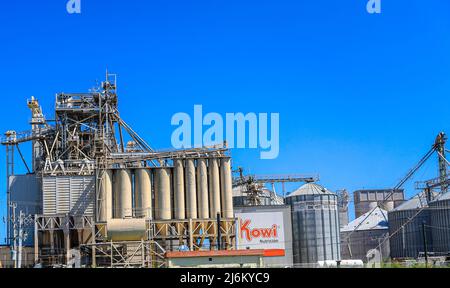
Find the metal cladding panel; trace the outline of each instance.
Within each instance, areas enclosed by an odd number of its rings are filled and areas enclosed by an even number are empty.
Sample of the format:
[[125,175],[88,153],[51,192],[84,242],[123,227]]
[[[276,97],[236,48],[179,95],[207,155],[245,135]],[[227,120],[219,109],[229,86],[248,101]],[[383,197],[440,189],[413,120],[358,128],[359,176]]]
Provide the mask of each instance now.
[[45,177],[42,182],[43,188],[43,211],[44,215],[53,215],[57,214],[57,191],[57,187],[56,178],[53,178]]
[[439,253],[448,253],[450,250],[450,200],[446,199],[448,200],[437,201],[430,203],[431,223],[431,228],[430,226],[433,242],[433,251]]
[[331,194],[325,194],[323,195],[305,195],[289,197],[285,200],[291,206],[292,212],[293,238],[294,264],[315,264],[319,261],[332,260],[340,260],[340,244],[339,221],[339,216],[337,204],[337,195]]
[[[422,226],[423,221],[428,225],[430,225],[430,209],[425,209],[418,214],[419,210],[415,209],[410,210],[400,210],[388,212],[390,241],[390,248],[391,258],[395,259],[410,258],[417,258],[420,252],[424,252],[424,248]],[[427,242],[429,250],[432,251],[433,241],[430,229],[426,231]]]
[[44,215],[66,214],[73,215],[94,215],[95,181],[94,176],[58,176],[54,177],[43,177],[43,211]]
[[[26,215],[34,215],[42,213],[42,198],[40,178],[30,174],[31,175],[20,175],[10,176],[9,181],[10,200],[17,204],[16,212],[17,214],[21,211]],[[26,246],[34,246],[34,225],[30,224],[25,226],[24,230],[28,235],[23,244]],[[9,224],[8,228],[12,236],[12,228]]]

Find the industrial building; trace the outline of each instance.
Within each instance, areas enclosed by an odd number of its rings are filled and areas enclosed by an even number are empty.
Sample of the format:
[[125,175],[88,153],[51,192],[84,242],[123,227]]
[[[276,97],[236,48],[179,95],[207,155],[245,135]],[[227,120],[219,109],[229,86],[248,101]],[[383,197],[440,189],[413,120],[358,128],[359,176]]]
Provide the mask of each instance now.
[[[119,115],[116,79],[115,75],[107,73],[105,81],[92,93],[61,93],[56,96],[54,121],[46,119],[37,99],[33,98],[27,102],[32,115],[30,130],[24,132],[8,131],[1,142],[6,146],[7,154],[8,203],[15,203],[8,207],[8,244],[13,247],[28,245],[34,246],[35,263],[41,263],[45,266],[71,264],[75,258],[91,267],[158,267],[164,264],[163,257],[164,253],[186,247],[190,250],[234,249],[236,236],[233,206],[231,160],[228,149],[224,146],[172,151],[155,151]],[[20,157],[28,171],[27,175],[15,175],[15,151],[21,155],[20,144],[30,142],[32,146],[32,158],[30,167],[25,159]],[[32,219],[31,228],[23,219]]]
[[388,220],[388,212],[377,207],[370,211],[349,223],[341,229],[341,255],[342,259],[364,260],[362,261],[366,263],[369,261],[368,256],[370,250],[377,249],[380,251],[382,259],[389,259],[390,255],[389,245],[389,241],[384,242],[384,240],[388,238],[389,233]]
[[323,187],[315,183],[307,183],[286,197],[286,203],[291,206],[292,215],[294,264],[298,267],[304,267],[315,266],[319,261],[334,260],[338,261],[341,260],[340,251],[340,240],[338,202],[337,195],[329,191]]
[[404,193],[404,189],[373,189],[371,190],[359,190],[354,192],[355,217],[358,218],[364,214],[379,206],[386,211],[390,211],[402,204],[405,200]]

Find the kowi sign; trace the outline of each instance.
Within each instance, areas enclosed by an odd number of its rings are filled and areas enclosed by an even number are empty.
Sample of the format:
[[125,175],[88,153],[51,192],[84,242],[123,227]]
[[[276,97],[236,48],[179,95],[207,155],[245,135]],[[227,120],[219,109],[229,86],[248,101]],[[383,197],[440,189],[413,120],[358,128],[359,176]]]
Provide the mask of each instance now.
[[285,249],[285,243],[283,221],[283,213],[279,212],[273,213],[237,213],[236,216],[238,219],[238,249],[263,249],[267,250],[274,249]]

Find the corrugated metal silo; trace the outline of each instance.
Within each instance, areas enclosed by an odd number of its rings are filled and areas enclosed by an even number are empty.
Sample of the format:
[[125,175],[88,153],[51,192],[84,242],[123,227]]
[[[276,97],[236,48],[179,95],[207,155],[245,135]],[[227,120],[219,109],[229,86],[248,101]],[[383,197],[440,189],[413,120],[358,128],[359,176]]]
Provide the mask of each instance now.
[[[391,258],[396,259],[413,258],[417,258],[420,252],[424,252],[424,246],[422,226],[423,222],[430,226],[430,212],[425,194],[421,193],[410,200],[404,203],[388,213],[389,223],[390,244]],[[432,245],[432,236],[429,229],[426,233],[428,247],[431,252]]]
[[446,193],[437,198],[437,200],[430,203],[431,227],[428,227],[431,231],[433,242],[433,251],[441,255],[441,254],[448,255],[450,252],[450,193]]
[[337,202],[337,195],[314,183],[308,183],[301,187],[286,198],[286,202],[291,206],[292,212],[294,264],[315,265],[318,261],[333,260],[340,260],[340,247],[339,216]]

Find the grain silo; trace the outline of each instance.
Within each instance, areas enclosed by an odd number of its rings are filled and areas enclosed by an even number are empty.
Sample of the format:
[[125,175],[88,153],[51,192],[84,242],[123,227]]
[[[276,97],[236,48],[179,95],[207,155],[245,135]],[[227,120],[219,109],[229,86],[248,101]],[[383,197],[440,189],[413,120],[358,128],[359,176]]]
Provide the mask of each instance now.
[[314,183],[307,183],[286,197],[286,203],[291,206],[292,214],[294,262],[297,266],[301,265],[303,266],[316,265],[318,261],[333,260],[340,260],[340,246],[339,223],[339,217],[337,201],[337,195],[329,191],[323,187]]
[[433,241],[433,252],[440,255],[448,255],[450,252],[450,193],[446,193],[441,195],[434,201],[430,203],[430,207],[431,223],[430,227],[428,227],[431,232],[432,237]]
[[[431,221],[430,216],[430,210],[428,207],[427,197],[425,193],[420,193],[411,199],[388,213],[389,224],[391,259],[417,258],[420,252],[424,252],[424,246],[422,226],[423,224],[430,225]],[[428,248],[431,252],[432,242],[432,238],[431,231],[427,229],[426,234]]]
[[367,256],[368,252],[373,249],[378,249],[381,253],[382,258],[389,258],[390,255],[389,250],[389,245],[387,241],[389,227],[388,226],[388,212],[378,207],[376,207],[358,218],[352,221],[341,229],[341,255],[343,259],[350,260],[361,260],[365,262],[368,261]]

